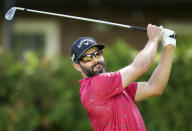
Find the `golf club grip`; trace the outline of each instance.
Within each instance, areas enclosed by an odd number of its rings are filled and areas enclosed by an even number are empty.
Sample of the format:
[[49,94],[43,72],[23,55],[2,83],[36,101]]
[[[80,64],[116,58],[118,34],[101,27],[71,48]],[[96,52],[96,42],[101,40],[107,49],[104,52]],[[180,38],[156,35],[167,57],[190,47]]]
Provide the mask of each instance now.
[[[147,29],[145,28],[140,27],[136,26],[131,26],[130,28],[134,30],[143,31],[143,32],[147,32]],[[174,38],[176,38],[176,33],[174,33],[174,34],[169,36],[169,37]]]
[[140,27],[136,26],[131,26],[131,29],[140,31],[147,32],[147,29],[145,28]]

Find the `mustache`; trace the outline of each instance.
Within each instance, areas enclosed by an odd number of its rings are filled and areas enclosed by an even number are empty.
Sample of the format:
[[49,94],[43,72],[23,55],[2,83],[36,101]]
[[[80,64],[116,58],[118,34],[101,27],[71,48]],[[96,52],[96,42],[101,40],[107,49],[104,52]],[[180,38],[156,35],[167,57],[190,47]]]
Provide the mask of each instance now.
[[98,65],[100,65],[104,66],[104,63],[102,62],[98,62],[92,66],[92,69]]

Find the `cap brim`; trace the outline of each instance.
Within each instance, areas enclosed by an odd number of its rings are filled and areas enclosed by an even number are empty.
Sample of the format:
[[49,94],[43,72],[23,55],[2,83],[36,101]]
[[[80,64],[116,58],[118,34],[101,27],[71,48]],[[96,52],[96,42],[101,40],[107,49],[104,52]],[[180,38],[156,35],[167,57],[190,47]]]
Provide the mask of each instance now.
[[76,63],[79,59],[80,58],[81,58],[84,53],[88,50],[93,47],[98,47],[100,49],[104,49],[105,47],[106,46],[99,44],[101,45],[95,45],[91,46],[82,52],[76,60]]

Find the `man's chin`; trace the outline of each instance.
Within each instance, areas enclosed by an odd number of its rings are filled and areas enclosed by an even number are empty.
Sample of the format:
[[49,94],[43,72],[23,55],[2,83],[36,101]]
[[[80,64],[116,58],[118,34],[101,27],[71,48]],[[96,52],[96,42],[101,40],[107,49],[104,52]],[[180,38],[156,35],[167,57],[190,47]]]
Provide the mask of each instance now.
[[95,72],[88,76],[92,76],[90,77],[98,75],[105,72],[105,70],[104,69],[100,69],[96,71],[93,71]]
[[97,72],[97,74],[100,74],[105,72],[105,69],[99,69]]

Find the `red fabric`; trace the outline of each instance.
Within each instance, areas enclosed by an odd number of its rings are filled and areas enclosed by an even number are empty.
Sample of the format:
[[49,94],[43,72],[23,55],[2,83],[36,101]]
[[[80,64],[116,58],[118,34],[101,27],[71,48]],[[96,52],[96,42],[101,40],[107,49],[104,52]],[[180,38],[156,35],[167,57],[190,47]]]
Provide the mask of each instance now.
[[132,83],[128,85],[124,90],[122,86],[122,81],[120,72],[112,72],[110,73],[103,73],[90,78],[85,78],[79,81],[81,86],[80,90],[81,102],[87,112],[92,126],[94,130],[95,131],[146,131],[146,129],[142,118],[139,111],[136,106],[134,99],[136,93],[137,87],[137,83]]

